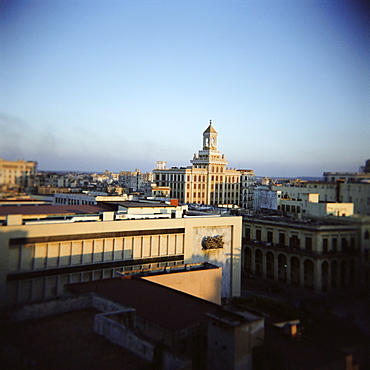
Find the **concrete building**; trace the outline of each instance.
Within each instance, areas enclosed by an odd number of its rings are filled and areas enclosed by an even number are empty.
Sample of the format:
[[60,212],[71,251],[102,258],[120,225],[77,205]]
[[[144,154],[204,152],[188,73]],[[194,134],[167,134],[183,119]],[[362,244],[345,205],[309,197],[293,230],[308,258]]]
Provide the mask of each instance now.
[[[111,368],[137,369],[150,368],[169,370],[176,369],[239,369],[252,369],[253,357],[253,350],[263,343],[264,331],[264,318],[259,316],[245,308],[230,306],[223,308],[219,305],[191,294],[195,285],[202,288],[197,293],[220,291],[220,269],[207,263],[198,265],[174,266],[159,274],[140,276],[135,274],[121,278],[107,279],[92,282],[72,284],[67,287],[68,295],[62,299],[17,306],[6,319],[9,326],[8,332],[17,346],[23,365],[32,363],[36,368],[55,367],[69,368],[68,363],[81,369],[87,365],[102,368],[109,364]],[[120,350],[120,357],[111,350],[107,353],[122,361],[115,364],[108,360],[95,356],[94,347],[106,346],[107,340]],[[19,322],[26,333],[32,332],[32,341],[27,335],[28,345],[24,346],[24,335],[18,335]],[[11,362],[9,351],[2,351],[0,367],[4,361]],[[215,353],[218,349],[218,355],[229,354],[219,364],[215,364]],[[180,289],[169,287],[177,282],[183,283]],[[45,341],[48,349],[47,354],[42,355]],[[73,337],[73,345],[64,339]],[[13,366],[19,365],[15,360],[13,349]],[[45,320],[48,324],[48,329],[43,330]],[[83,357],[76,350],[76,346],[83,352]],[[96,364],[92,364],[90,357],[95,357]],[[89,325],[83,322],[88,315]],[[225,367],[218,366],[226,363],[231,366]],[[155,283],[151,278],[161,278]],[[30,329],[36,324],[37,330]],[[179,267],[187,271],[177,271]],[[181,291],[185,287],[191,291]],[[43,317],[44,320],[31,320]],[[72,331],[77,326],[79,331]],[[89,343],[95,344],[86,348]],[[85,355],[90,358],[85,360]]]
[[313,290],[317,292],[338,291],[363,283],[362,261],[364,247],[361,243],[360,226],[354,222],[333,219],[319,220],[297,220],[276,216],[245,216],[243,220],[243,268],[247,273]]
[[240,180],[240,207],[246,209],[253,209],[254,193],[254,171],[252,170],[245,170],[241,169],[237,171],[239,171],[241,175]]
[[120,202],[134,199],[133,197],[126,194],[119,196],[111,196],[104,193],[87,192],[77,193],[61,193],[55,192],[57,193],[53,193],[53,204],[58,205],[60,204],[65,205],[96,205],[100,202]]
[[359,182],[355,183],[335,182],[328,182],[315,181],[311,182],[303,182],[298,186],[283,186],[273,185],[270,189],[277,191],[281,191],[281,198],[302,199],[303,194],[319,194],[319,198],[320,202],[331,203],[353,203],[353,210],[354,214],[366,216],[370,216],[370,183]]
[[207,364],[209,369],[251,369],[255,368],[252,356],[253,350],[262,345],[264,341],[264,318],[255,314],[243,307],[229,307],[225,309],[221,309],[207,313],[208,321],[208,359]]
[[239,206],[241,193],[240,184],[241,172],[234,169],[229,169],[226,167],[228,163],[224,155],[217,150],[217,144],[218,134],[211,123],[203,134],[203,148],[191,159],[192,166],[184,167],[180,167],[164,168],[163,162],[161,162],[160,168],[153,170],[154,182],[159,186],[169,186],[171,189],[171,198],[177,198],[182,203],[193,203],[213,205],[227,207]]
[[135,171],[120,171],[118,179],[118,183],[122,186],[127,188],[130,192],[143,192],[144,190],[144,184],[149,183],[153,181],[153,174],[151,173],[142,173],[139,169],[135,169]]
[[[240,296],[241,217],[226,216],[218,217],[208,215],[195,217],[184,213],[184,208],[167,204],[120,202],[115,204],[110,202],[97,205],[69,205],[0,207],[0,305],[29,302],[63,296],[65,284],[115,277],[116,273],[128,270],[188,263],[210,262],[222,268],[222,297]],[[210,238],[215,238],[214,247],[209,248],[204,242]]]
[[309,217],[325,217],[330,215],[335,216],[352,216],[354,213],[354,207],[353,203],[320,202],[320,194],[316,193],[301,193],[301,199],[292,199],[287,196],[279,198],[278,210],[282,211],[284,215],[295,216],[300,219],[302,216]]
[[12,161],[8,161],[0,158],[0,190],[14,189],[18,191],[25,191],[26,188],[32,186],[36,175],[37,169],[37,162],[33,161],[26,161],[22,160]]
[[258,211],[263,211],[267,210],[271,211],[275,211],[279,209],[280,200],[281,196],[281,191],[277,190],[278,191],[272,190],[267,186],[263,185],[258,185],[254,187],[253,206],[253,210]]

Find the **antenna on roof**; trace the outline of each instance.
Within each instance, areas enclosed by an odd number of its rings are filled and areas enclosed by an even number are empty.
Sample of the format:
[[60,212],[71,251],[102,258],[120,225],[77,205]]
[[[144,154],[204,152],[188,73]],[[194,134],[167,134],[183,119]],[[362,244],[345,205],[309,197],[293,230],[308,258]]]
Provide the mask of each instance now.
[[210,120],[210,126],[212,124],[212,120]]

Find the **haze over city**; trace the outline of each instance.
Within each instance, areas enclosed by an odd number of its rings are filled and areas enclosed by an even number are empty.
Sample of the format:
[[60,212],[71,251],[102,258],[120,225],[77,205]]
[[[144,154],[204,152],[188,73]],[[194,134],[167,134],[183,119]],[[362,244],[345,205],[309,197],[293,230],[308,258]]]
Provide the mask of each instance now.
[[254,169],[256,175],[277,176],[321,176],[323,171],[356,171],[369,157],[370,129],[369,81],[370,71],[369,9],[365,2],[355,1],[129,1],[5,1],[0,4],[1,75],[0,90],[0,157],[9,160],[37,160],[39,170],[109,171],[132,170],[151,171],[159,160],[166,161],[168,166],[186,166],[202,144],[202,134],[211,119],[219,135],[218,148],[225,155],[230,167]]

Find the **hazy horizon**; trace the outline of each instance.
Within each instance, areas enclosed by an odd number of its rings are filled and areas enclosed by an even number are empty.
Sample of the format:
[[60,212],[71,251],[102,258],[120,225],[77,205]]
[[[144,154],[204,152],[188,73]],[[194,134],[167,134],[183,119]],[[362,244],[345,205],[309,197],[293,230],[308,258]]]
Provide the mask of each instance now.
[[138,168],[143,172],[151,172],[156,166],[156,161],[166,161],[168,167],[189,165],[194,153],[201,149],[203,132],[211,119],[218,134],[218,149],[228,160],[228,167],[251,169],[260,176],[277,177],[322,177],[323,171],[356,172],[370,157],[370,36],[370,9],[367,1],[245,0],[183,1],[114,1],[81,0],[77,2],[49,1],[3,0],[0,5],[0,44],[3,52],[0,58],[0,158],[11,160],[37,160],[39,170],[58,171],[118,172]]

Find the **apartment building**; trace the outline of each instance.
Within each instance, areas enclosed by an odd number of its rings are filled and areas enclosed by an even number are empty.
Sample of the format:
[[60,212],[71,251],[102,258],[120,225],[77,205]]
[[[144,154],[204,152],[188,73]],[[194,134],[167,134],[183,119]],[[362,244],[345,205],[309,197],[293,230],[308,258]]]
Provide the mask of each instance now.
[[[364,264],[368,265],[369,253],[369,247],[368,243],[370,223],[360,225],[357,221],[325,219],[319,220],[298,220],[277,216],[245,216],[243,220],[243,268],[246,273],[283,282],[303,288],[311,289],[317,292],[338,291],[369,281],[369,273],[364,271]],[[362,234],[367,241],[362,243]]]
[[254,179],[255,175],[253,170],[249,170],[241,169],[237,171],[239,171],[241,176],[240,177],[240,207],[246,209],[253,209],[254,197]]
[[26,161],[22,160],[12,161],[8,161],[0,158],[0,189],[4,190],[13,189],[20,191],[24,191],[26,187],[32,186],[37,172],[37,162],[33,161]]
[[132,192],[143,191],[144,189],[145,184],[149,183],[153,181],[153,174],[151,173],[142,173],[139,169],[135,169],[135,171],[120,171],[118,178],[118,183],[129,190],[129,192]]
[[273,185],[270,189],[277,191],[281,191],[281,198],[302,200],[304,194],[309,194],[313,193],[319,195],[319,201],[327,203],[353,203],[353,213],[358,215],[369,216],[370,214],[370,183],[364,182],[351,183],[341,182],[330,182],[315,181],[311,182],[303,182],[298,186],[290,186],[282,185],[284,186]]

